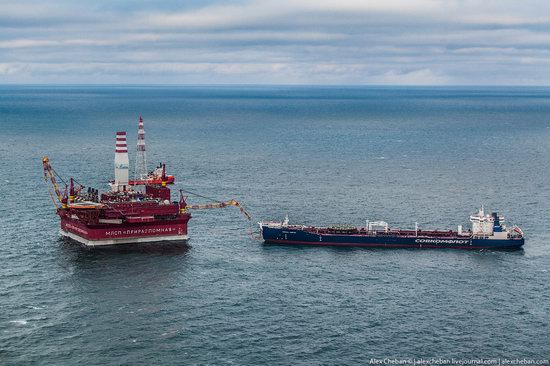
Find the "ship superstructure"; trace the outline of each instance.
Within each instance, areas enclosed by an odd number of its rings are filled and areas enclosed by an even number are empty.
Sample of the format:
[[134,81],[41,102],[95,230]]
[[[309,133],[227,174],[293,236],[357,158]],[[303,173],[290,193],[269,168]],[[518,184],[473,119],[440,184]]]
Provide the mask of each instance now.
[[504,217],[500,216],[495,212],[487,215],[482,207],[476,215],[470,216],[471,230],[465,231],[460,224],[457,230],[421,230],[416,223],[414,230],[398,229],[390,228],[386,221],[367,221],[365,227],[357,227],[350,225],[335,225],[327,227],[320,227],[289,224],[288,217],[282,222],[264,221],[259,223],[262,237],[266,243],[271,243],[297,245],[352,246],[394,248],[446,248],[469,249],[518,249],[522,247],[525,241],[523,231],[517,226],[507,227],[504,223]]

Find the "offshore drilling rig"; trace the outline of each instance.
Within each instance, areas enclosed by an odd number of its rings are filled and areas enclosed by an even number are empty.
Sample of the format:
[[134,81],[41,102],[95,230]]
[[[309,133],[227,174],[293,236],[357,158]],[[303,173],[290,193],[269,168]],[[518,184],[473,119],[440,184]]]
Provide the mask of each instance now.
[[[148,242],[184,241],[188,239],[188,225],[191,215],[187,210],[194,209],[222,208],[236,205],[249,221],[250,216],[238,202],[234,200],[216,202],[208,204],[188,205],[183,192],[208,198],[188,191],[180,190],[178,200],[171,202],[171,190],[167,187],[175,181],[174,176],[166,175],[166,165],[162,163],[152,171],[147,172],[144,123],[140,116],[138,128],[137,156],[133,180],[129,180],[129,162],[126,132],[116,132],[114,168],[114,180],[109,183],[111,190],[100,194],[97,189],[83,186],[71,177],[68,181],[60,177],[52,167],[47,156],[43,157],[44,178],[50,181],[53,189],[50,193],[58,215],[61,220],[60,233],[87,246],[99,246]],[[65,185],[63,191],[59,188],[59,182]]]

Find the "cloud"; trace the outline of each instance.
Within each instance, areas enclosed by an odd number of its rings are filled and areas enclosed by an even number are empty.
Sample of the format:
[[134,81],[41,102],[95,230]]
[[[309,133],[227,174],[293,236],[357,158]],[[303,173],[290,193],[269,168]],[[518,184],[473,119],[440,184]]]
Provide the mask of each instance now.
[[418,70],[414,70],[406,72],[391,70],[379,76],[375,76],[371,79],[377,84],[386,84],[409,85],[443,85],[450,84],[450,80],[447,76],[439,74],[429,69],[422,69]]
[[0,83],[36,82],[123,83],[157,82],[162,83],[257,83],[444,85],[449,84],[549,84],[550,75],[546,67],[550,59],[550,3],[537,1],[457,0],[305,0],[297,2],[288,0],[254,0],[191,2],[186,3],[121,0],[117,2],[78,3],[56,0],[47,3],[31,0],[14,3],[0,0]]
[[32,47],[45,46],[52,45],[56,45],[60,43],[56,41],[46,40],[21,39],[12,39],[14,40],[0,41],[0,48],[11,48]]
[[13,64],[1,63],[0,64],[0,76],[3,75],[12,75],[16,74],[22,70],[22,65]]
[[178,12],[159,12],[151,14],[139,14],[144,20],[141,25],[165,28],[179,27],[188,29],[223,28],[243,28],[266,25],[270,23],[275,24],[287,23],[285,19],[295,22],[298,14],[306,23],[311,15],[317,16],[321,14],[329,17],[340,14],[348,17],[352,15],[367,15],[371,13],[389,13],[418,14],[437,7],[437,2],[429,0],[396,0],[374,1],[357,1],[353,0],[335,1],[320,0],[316,1],[307,0],[298,2],[285,0],[262,0],[250,2],[207,6],[202,8]]

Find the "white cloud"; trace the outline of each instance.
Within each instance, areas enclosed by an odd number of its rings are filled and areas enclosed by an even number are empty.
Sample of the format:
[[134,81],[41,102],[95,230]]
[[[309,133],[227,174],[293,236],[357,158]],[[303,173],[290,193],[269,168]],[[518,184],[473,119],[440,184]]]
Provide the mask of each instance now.
[[375,84],[386,84],[409,85],[445,85],[450,84],[451,81],[449,77],[435,72],[430,69],[421,69],[406,72],[402,72],[394,70],[390,70],[382,75],[375,76],[370,80],[373,80]]
[[290,17],[294,20],[295,14],[303,14],[307,19],[307,14],[325,13],[326,14],[337,13],[350,15],[356,13],[382,13],[423,14],[427,11],[439,10],[442,3],[434,0],[387,0],[383,1],[373,0],[345,0],[337,1],[331,0],[301,1],[277,0],[260,0],[228,5],[214,5],[192,10],[177,12],[157,12],[152,14],[146,13],[140,14],[144,21],[139,23],[145,26],[163,27],[204,28],[242,27],[265,24],[265,21],[282,20],[286,17]]
[[146,79],[160,82],[249,83],[339,83],[430,84],[523,83],[527,82],[550,83],[550,74],[546,69],[550,54],[550,2],[479,0],[305,0],[297,2],[286,0],[249,0],[216,2],[205,5],[183,4],[186,8],[122,1],[115,3],[73,3],[56,0],[46,3],[31,0],[15,3],[0,1],[0,82],[43,82],[73,80],[111,83],[114,79],[136,83]]
[[0,75],[14,75],[24,70],[24,69],[23,65],[14,64],[6,63],[0,63]]
[[13,39],[15,40],[0,41],[0,48],[12,48],[33,47],[37,47],[54,45],[58,45],[60,42],[49,40],[43,40],[23,39]]

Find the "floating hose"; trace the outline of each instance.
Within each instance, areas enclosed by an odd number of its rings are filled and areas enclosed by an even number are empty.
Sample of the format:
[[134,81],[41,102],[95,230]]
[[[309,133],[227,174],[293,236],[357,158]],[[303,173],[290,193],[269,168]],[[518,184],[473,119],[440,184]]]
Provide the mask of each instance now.
[[249,222],[250,227],[248,233],[250,237],[254,240],[261,240],[261,236],[254,233],[254,228],[253,221],[251,216],[244,208],[239,202],[233,199],[226,201],[222,201],[193,192],[184,189],[180,189],[180,193],[184,193],[183,192],[215,202],[216,203],[204,204],[186,205],[184,209],[209,209],[222,208],[230,206],[238,207],[242,214],[246,217]]

